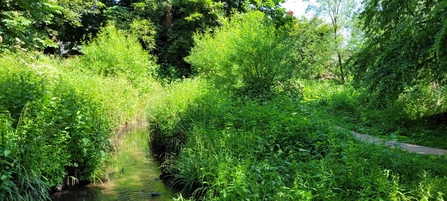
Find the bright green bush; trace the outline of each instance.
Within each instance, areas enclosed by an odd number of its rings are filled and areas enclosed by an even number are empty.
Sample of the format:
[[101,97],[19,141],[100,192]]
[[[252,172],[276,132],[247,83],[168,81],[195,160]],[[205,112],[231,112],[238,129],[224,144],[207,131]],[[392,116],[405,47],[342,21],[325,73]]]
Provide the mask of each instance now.
[[52,79],[54,75],[51,71],[47,71],[45,67],[30,63],[32,60],[37,58],[37,55],[20,54],[16,56],[12,55],[6,55],[0,58],[1,62],[0,69],[0,107],[7,118],[4,125],[9,124],[9,129],[2,133],[2,138],[0,142],[0,148],[3,152],[5,157],[2,161],[2,176],[5,182],[2,191],[8,200],[23,199],[44,199],[48,192],[49,187],[60,182],[65,174],[64,166],[68,164],[68,156],[64,155],[66,146],[60,143],[67,138],[59,138],[55,132],[46,132],[49,128],[46,123],[48,117],[45,112],[52,88]]
[[2,185],[0,190],[0,194],[5,195],[7,200],[44,200],[48,194],[49,187],[56,186],[68,174],[80,180],[90,180],[98,172],[107,156],[109,145],[108,135],[112,132],[112,123],[107,116],[102,104],[96,101],[94,97],[78,86],[68,78],[71,75],[58,72],[55,67],[50,65],[48,59],[40,55],[25,54],[21,55],[3,55],[0,59],[0,110],[1,134],[0,149],[2,153],[0,157]]
[[180,149],[186,141],[186,137],[185,133],[190,129],[190,119],[185,116],[186,110],[191,104],[195,104],[196,100],[208,93],[209,91],[208,83],[202,79],[194,79],[174,82],[162,91],[157,93],[162,95],[155,96],[159,98],[153,98],[149,104],[148,112],[150,125],[152,131],[151,136],[151,147],[152,151],[164,160],[168,159],[173,154],[177,154]]
[[102,75],[108,77],[124,77],[134,83],[137,83],[142,80],[149,79],[154,70],[156,65],[152,57],[143,50],[136,37],[129,35],[125,35],[125,33],[117,29],[113,26],[110,25],[103,28],[95,39],[89,44],[87,44],[82,50],[84,55],[79,59],[83,68],[90,70],[96,74]]
[[304,18],[295,20],[289,31],[290,41],[294,46],[291,58],[290,58],[296,68],[295,72],[295,76],[303,79],[320,78],[330,78],[337,71],[333,61],[333,39],[332,32],[329,25],[321,19],[317,18],[308,19]]
[[194,70],[215,82],[217,86],[229,89],[235,89],[258,94],[268,92],[278,81],[282,82],[288,80],[292,74],[293,69],[288,57],[291,50],[291,44],[287,42],[287,37],[285,33],[276,29],[273,22],[261,12],[251,12],[244,14],[238,14],[232,17],[230,22],[226,22],[222,27],[206,33],[202,35],[198,34],[194,35],[195,41],[195,45],[186,59],[187,62],[191,64]]

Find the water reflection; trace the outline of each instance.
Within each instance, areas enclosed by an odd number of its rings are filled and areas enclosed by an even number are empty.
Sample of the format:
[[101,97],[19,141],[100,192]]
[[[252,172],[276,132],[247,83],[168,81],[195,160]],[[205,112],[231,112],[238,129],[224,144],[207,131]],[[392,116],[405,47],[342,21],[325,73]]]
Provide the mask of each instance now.
[[170,199],[160,192],[148,191],[138,190],[140,191],[130,191],[132,190],[115,192],[110,190],[108,184],[97,185],[95,184],[91,184],[86,186],[71,187],[61,192],[58,192],[52,195],[51,200],[54,201],[125,201],[130,200],[135,201],[152,200],[150,201],[159,200],[163,200]]
[[119,141],[120,145],[114,155],[115,162],[112,166],[120,171],[115,171],[110,181],[82,186],[70,187],[61,192],[57,192],[51,196],[52,201],[128,201],[161,200],[172,200],[173,196],[172,192],[165,186],[162,181],[158,179],[160,174],[159,164],[149,153],[147,142],[148,131],[139,132],[132,132],[123,136]]

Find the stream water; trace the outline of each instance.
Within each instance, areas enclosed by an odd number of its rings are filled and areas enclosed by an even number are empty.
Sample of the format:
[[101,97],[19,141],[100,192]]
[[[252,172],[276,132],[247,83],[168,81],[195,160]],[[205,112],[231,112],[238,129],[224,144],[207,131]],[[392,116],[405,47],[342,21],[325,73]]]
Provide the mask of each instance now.
[[52,201],[132,201],[155,200],[172,200],[173,194],[159,179],[160,171],[158,167],[158,163],[150,154],[148,146],[148,131],[139,131],[137,132],[131,132],[127,134],[120,139],[115,139],[115,147],[119,147],[115,154],[116,161],[112,166],[116,173],[107,182],[91,184],[84,186],[77,186],[68,188],[61,192],[57,192],[51,196]]

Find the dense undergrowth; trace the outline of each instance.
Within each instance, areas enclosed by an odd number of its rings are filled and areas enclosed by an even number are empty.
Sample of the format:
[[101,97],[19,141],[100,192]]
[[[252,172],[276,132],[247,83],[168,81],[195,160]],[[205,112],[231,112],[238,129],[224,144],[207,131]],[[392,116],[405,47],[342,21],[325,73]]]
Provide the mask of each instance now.
[[[148,112],[152,130],[151,141],[152,149],[161,159],[165,182],[174,188],[182,191],[182,195],[189,199],[211,200],[446,200],[447,167],[443,165],[447,158],[443,156],[427,156],[358,141],[349,132],[336,129],[336,125],[345,126],[349,123],[361,123],[372,122],[371,127],[381,129],[383,125],[392,127],[414,114],[425,111],[410,112],[414,104],[398,103],[387,110],[377,110],[366,104],[368,96],[353,89],[350,85],[340,86],[333,82],[286,79],[294,76],[294,68],[281,71],[270,67],[272,61],[278,62],[286,69],[289,65],[287,59],[282,59],[286,52],[268,54],[272,48],[264,48],[282,34],[279,28],[270,32],[252,31],[259,26],[268,25],[260,13],[249,13],[229,22],[221,29],[215,30],[214,35],[195,36],[196,45],[187,60],[200,73],[199,77],[173,83],[164,89],[165,96],[153,101]],[[219,38],[231,35],[229,45]],[[234,59],[235,55],[249,55],[242,60]],[[225,48],[242,43],[244,48]],[[284,42],[278,39],[278,45]],[[244,22],[251,22],[248,27]]]
[[371,200],[385,199],[398,200],[445,199],[447,189],[442,183],[446,182],[447,168],[442,164],[446,157],[426,156],[359,142],[348,133],[335,129],[332,123],[318,114],[320,108],[305,104],[304,100],[298,101],[287,96],[277,95],[269,99],[242,98],[225,93],[207,85],[205,81],[197,79],[177,83],[167,88],[165,97],[150,110],[154,141],[164,161],[165,180],[175,188],[183,189],[184,194],[207,200],[342,200]]
[[[336,125],[370,134],[379,134],[430,145],[446,146],[434,132],[445,132],[445,128],[428,129],[427,124],[436,125],[445,110],[443,98],[427,99],[436,96],[431,89],[422,87],[402,96],[392,107],[381,110],[368,106],[367,96],[346,84],[342,86],[330,81],[297,80],[299,70],[295,70],[288,59],[290,49],[284,30],[275,29],[262,14],[257,12],[239,16],[211,35],[196,35],[195,41],[199,44],[187,60],[200,75],[196,77],[159,84],[155,80],[152,73],[156,67],[152,58],[144,53],[135,39],[108,25],[93,42],[85,47],[83,56],[66,60],[29,53],[3,53],[0,58],[0,200],[46,200],[50,188],[67,181],[96,180],[106,175],[106,166],[115,163],[113,142],[122,125],[128,125],[146,116],[151,128],[150,140],[152,152],[161,159],[162,178],[167,184],[181,192],[179,199],[220,200],[446,200],[447,178],[446,156],[421,155],[361,142],[353,138],[350,133],[336,128]],[[231,43],[224,43],[218,38],[232,33]],[[439,88],[438,93],[445,93],[445,88]],[[427,107],[415,107],[422,102]],[[247,59],[237,58],[243,54]],[[421,138],[419,130],[425,132]],[[426,136],[434,136],[432,141]]]
[[[0,172],[1,179],[0,192],[0,200],[47,200],[50,187],[75,183],[82,181],[99,181],[104,175],[104,167],[111,158],[111,137],[121,124],[131,124],[138,116],[143,119],[146,93],[156,86],[150,74],[150,69],[155,66],[134,39],[130,39],[109,26],[98,37],[98,41],[87,46],[85,56],[68,60],[45,56],[38,53],[4,53],[0,58]],[[99,71],[95,68],[100,65],[105,69]],[[133,57],[125,57],[121,54],[133,55]],[[129,63],[133,59],[141,62]],[[139,80],[135,79],[132,75],[137,75]],[[103,70],[109,70],[107,75]]]
[[305,104],[319,109],[315,112],[323,118],[328,119],[335,124],[351,130],[383,137],[397,139],[402,142],[406,142],[433,147],[443,148],[447,148],[447,144],[444,143],[447,138],[447,113],[445,107],[447,103],[444,97],[446,88],[441,86],[433,91],[433,85],[425,86],[420,86],[405,94],[401,95],[397,101],[389,107],[382,109],[377,109],[367,98],[365,92],[356,89],[349,85],[339,85],[331,81],[302,81],[306,84],[305,95]]

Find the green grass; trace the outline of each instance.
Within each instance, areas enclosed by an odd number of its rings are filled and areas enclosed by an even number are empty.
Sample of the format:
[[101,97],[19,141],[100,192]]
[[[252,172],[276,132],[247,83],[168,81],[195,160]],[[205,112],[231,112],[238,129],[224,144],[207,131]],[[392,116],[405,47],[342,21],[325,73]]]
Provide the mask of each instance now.
[[167,103],[151,110],[153,129],[152,137],[156,140],[164,155],[164,171],[171,186],[182,190],[184,198],[214,200],[367,200],[422,200],[447,199],[443,193],[447,190],[441,183],[447,182],[446,156],[427,156],[360,142],[353,138],[349,132],[344,132],[334,128],[334,123],[340,123],[354,119],[357,110],[356,93],[329,82],[315,82],[305,83],[304,99],[300,101],[285,95],[274,95],[267,99],[245,98],[232,95],[211,87],[206,87],[207,83],[196,79],[177,83],[168,88],[163,103]]
[[304,94],[305,98],[304,103],[314,109],[314,114],[320,116],[320,118],[329,119],[333,124],[362,133],[376,136],[388,139],[392,138],[404,142],[433,147],[442,148],[447,148],[447,139],[446,118],[443,112],[436,113],[435,109],[430,110],[426,108],[418,108],[417,104],[421,104],[421,102],[416,102],[404,104],[402,96],[393,106],[380,110],[369,107],[367,107],[368,103],[364,100],[360,92],[348,85],[340,85],[327,81],[303,81],[306,89]]

